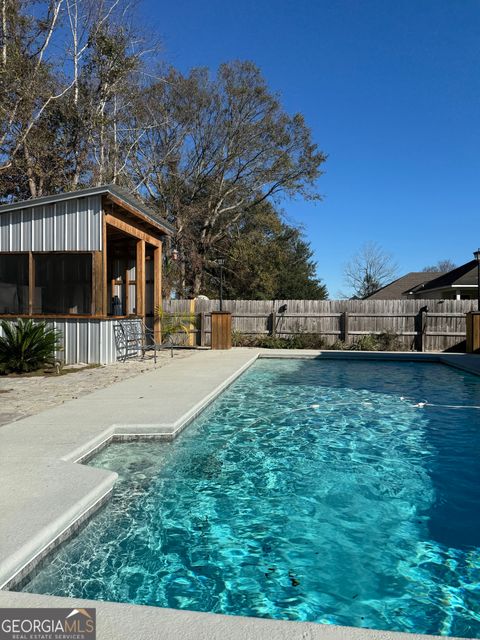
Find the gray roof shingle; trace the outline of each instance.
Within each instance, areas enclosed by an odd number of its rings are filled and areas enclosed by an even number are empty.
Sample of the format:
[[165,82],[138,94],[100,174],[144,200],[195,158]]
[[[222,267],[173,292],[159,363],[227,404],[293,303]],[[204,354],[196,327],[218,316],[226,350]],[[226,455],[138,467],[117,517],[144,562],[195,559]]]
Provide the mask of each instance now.
[[446,273],[438,275],[437,277],[429,281],[424,288],[424,290],[429,290],[447,287],[471,285],[477,285],[477,273],[478,265],[476,260],[474,259]]
[[374,293],[364,299],[377,299],[390,300],[411,298],[410,292],[421,287],[432,280],[433,277],[438,276],[438,272],[411,272],[403,276],[379,289]]

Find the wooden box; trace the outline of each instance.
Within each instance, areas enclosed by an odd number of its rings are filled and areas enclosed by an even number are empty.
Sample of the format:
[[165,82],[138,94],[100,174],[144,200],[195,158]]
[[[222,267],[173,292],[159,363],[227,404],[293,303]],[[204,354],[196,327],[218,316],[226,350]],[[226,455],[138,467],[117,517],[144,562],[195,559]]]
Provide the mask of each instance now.
[[480,353],[480,311],[471,311],[466,314],[466,349],[467,353]]
[[232,346],[232,318],[230,312],[218,311],[212,311],[211,316],[211,349],[230,349]]

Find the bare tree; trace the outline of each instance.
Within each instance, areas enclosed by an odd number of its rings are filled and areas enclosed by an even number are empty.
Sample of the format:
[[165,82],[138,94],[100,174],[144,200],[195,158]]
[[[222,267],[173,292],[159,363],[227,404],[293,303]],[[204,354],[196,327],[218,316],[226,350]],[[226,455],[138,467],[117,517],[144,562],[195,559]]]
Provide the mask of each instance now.
[[384,251],[380,245],[373,243],[365,243],[345,266],[343,272],[345,285],[348,289],[348,294],[344,296],[358,299],[362,299],[372,294],[383,286],[387,284],[396,277],[398,267],[390,254]]
[[422,269],[423,272],[431,272],[446,273],[456,268],[457,266],[452,260],[448,259],[440,260],[434,265],[427,266]]
[[[0,172],[8,169],[16,155],[21,151],[32,130],[50,104],[61,99],[74,84],[45,82],[48,52],[55,40],[54,36],[60,27],[61,16],[64,0],[51,0],[44,4],[44,12],[34,11],[35,1],[5,0],[2,4],[0,91]],[[30,15],[25,11],[30,9]]]
[[3,198],[34,197],[64,189],[76,189],[80,185],[116,182],[127,169],[127,159],[135,150],[141,136],[131,128],[132,97],[137,95],[141,87],[138,78],[132,80],[132,74],[141,72],[141,58],[147,48],[136,34],[130,13],[126,14],[131,5],[129,0],[0,0],[0,187]]

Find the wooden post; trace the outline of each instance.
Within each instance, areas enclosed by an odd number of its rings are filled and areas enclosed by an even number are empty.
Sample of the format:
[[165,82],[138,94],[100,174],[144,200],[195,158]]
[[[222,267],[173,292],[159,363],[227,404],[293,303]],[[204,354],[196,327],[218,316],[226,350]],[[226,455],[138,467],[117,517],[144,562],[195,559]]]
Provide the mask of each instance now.
[[466,353],[480,353],[480,312],[475,311],[471,311],[466,314]]
[[277,315],[275,310],[272,310],[270,318],[271,326],[271,327],[270,333],[273,338],[276,334],[277,324]]
[[33,253],[30,251],[28,255],[28,314],[31,315],[34,313],[34,306],[35,284],[35,273],[34,266]]
[[[195,327],[195,322],[189,322],[188,346],[194,346],[196,339],[195,331],[196,325]],[[195,299],[191,299],[189,306],[189,313],[191,317],[195,317]]]
[[426,335],[428,316],[428,308],[425,307],[421,309],[421,350],[423,353],[426,349],[426,343],[427,335]]
[[102,279],[102,284],[101,288],[102,294],[102,315],[107,315],[109,307],[108,302],[108,286],[107,282],[108,274],[107,249],[107,228],[105,214],[103,216],[103,253],[102,272],[103,270]]
[[347,343],[349,340],[349,315],[348,311],[344,311],[341,318],[343,326],[340,329],[342,337],[343,342]]
[[473,353],[473,320],[471,312],[467,312],[466,315],[466,353]]
[[205,312],[202,311],[199,315],[200,325],[200,346],[204,348],[206,341],[206,316]]
[[428,307],[424,306],[418,312],[415,318],[415,330],[416,334],[415,339],[415,349],[421,352],[425,351],[426,343],[426,333],[427,315]]
[[128,266],[125,270],[125,275],[124,279],[125,283],[125,315],[127,316],[129,315],[130,297],[130,292],[129,290],[130,288],[129,271]]
[[145,290],[146,282],[145,259],[145,240],[138,240],[136,244],[136,315],[145,318]]
[[98,316],[103,316],[107,313],[103,306],[104,302],[104,294],[103,285],[104,281],[103,274],[103,255],[101,251],[96,251],[93,253],[92,286],[92,314]]
[[157,312],[161,306],[162,300],[162,247],[154,247],[153,260],[154,279],[153,288],[153,297],[154,329],[154,339],[156,343],[161,343],[161,321]]

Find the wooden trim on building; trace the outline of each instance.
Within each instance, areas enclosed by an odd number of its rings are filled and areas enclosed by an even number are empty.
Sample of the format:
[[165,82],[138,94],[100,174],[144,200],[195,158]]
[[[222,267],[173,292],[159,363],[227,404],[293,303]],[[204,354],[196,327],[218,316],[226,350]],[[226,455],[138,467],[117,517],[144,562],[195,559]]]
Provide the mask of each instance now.
[[145,259],[146,255],[145,240],[138,240],[136,246],[136,315],[143,317],[145,316]]
[[153,254],[153,269],[154,273],[153,288],[153,301],[154,323],[154,338],[156,343],[161,343],[161,321],[157,314],[155,315],[156,310],[161,306],[162,300],[162,246],[159,247],[155,247]]
[[28,254],[28,311],[29,315],[32,315],[34,310],[35,280],[35,266],[33,257],[33,253],[30,251]]
[[102,234],[102,278],[101,283],[102,299],[102,303],[101,307],[103,315],[106,315],[108,312],[108,290],[107,283],[108,273],[107,250],[107,231],[106,214],[103,215]]
[[105,213],[105,220],[107,224],[116,228],[138,239],[148,243],[156,247],[161,247],[161,240],[131,225],[112,213]]
[[108,200],[137,217],[145,223],[156,229],[163,234],[171,233],[172,232],[161,225],[161,224],[148,217],[143,214],[136,208],[110,193],[107,196]]
[[92,261],[92,311],[94,316],[103,316],[107,313],[104,308],[103,281],[103,256],[101,251],[93,252]]
[[125,270],[125,285],[124,283],[125,289],[125,311],[128,315],[129,312],[130,302],[130,287],[129,270],[127,267]]

